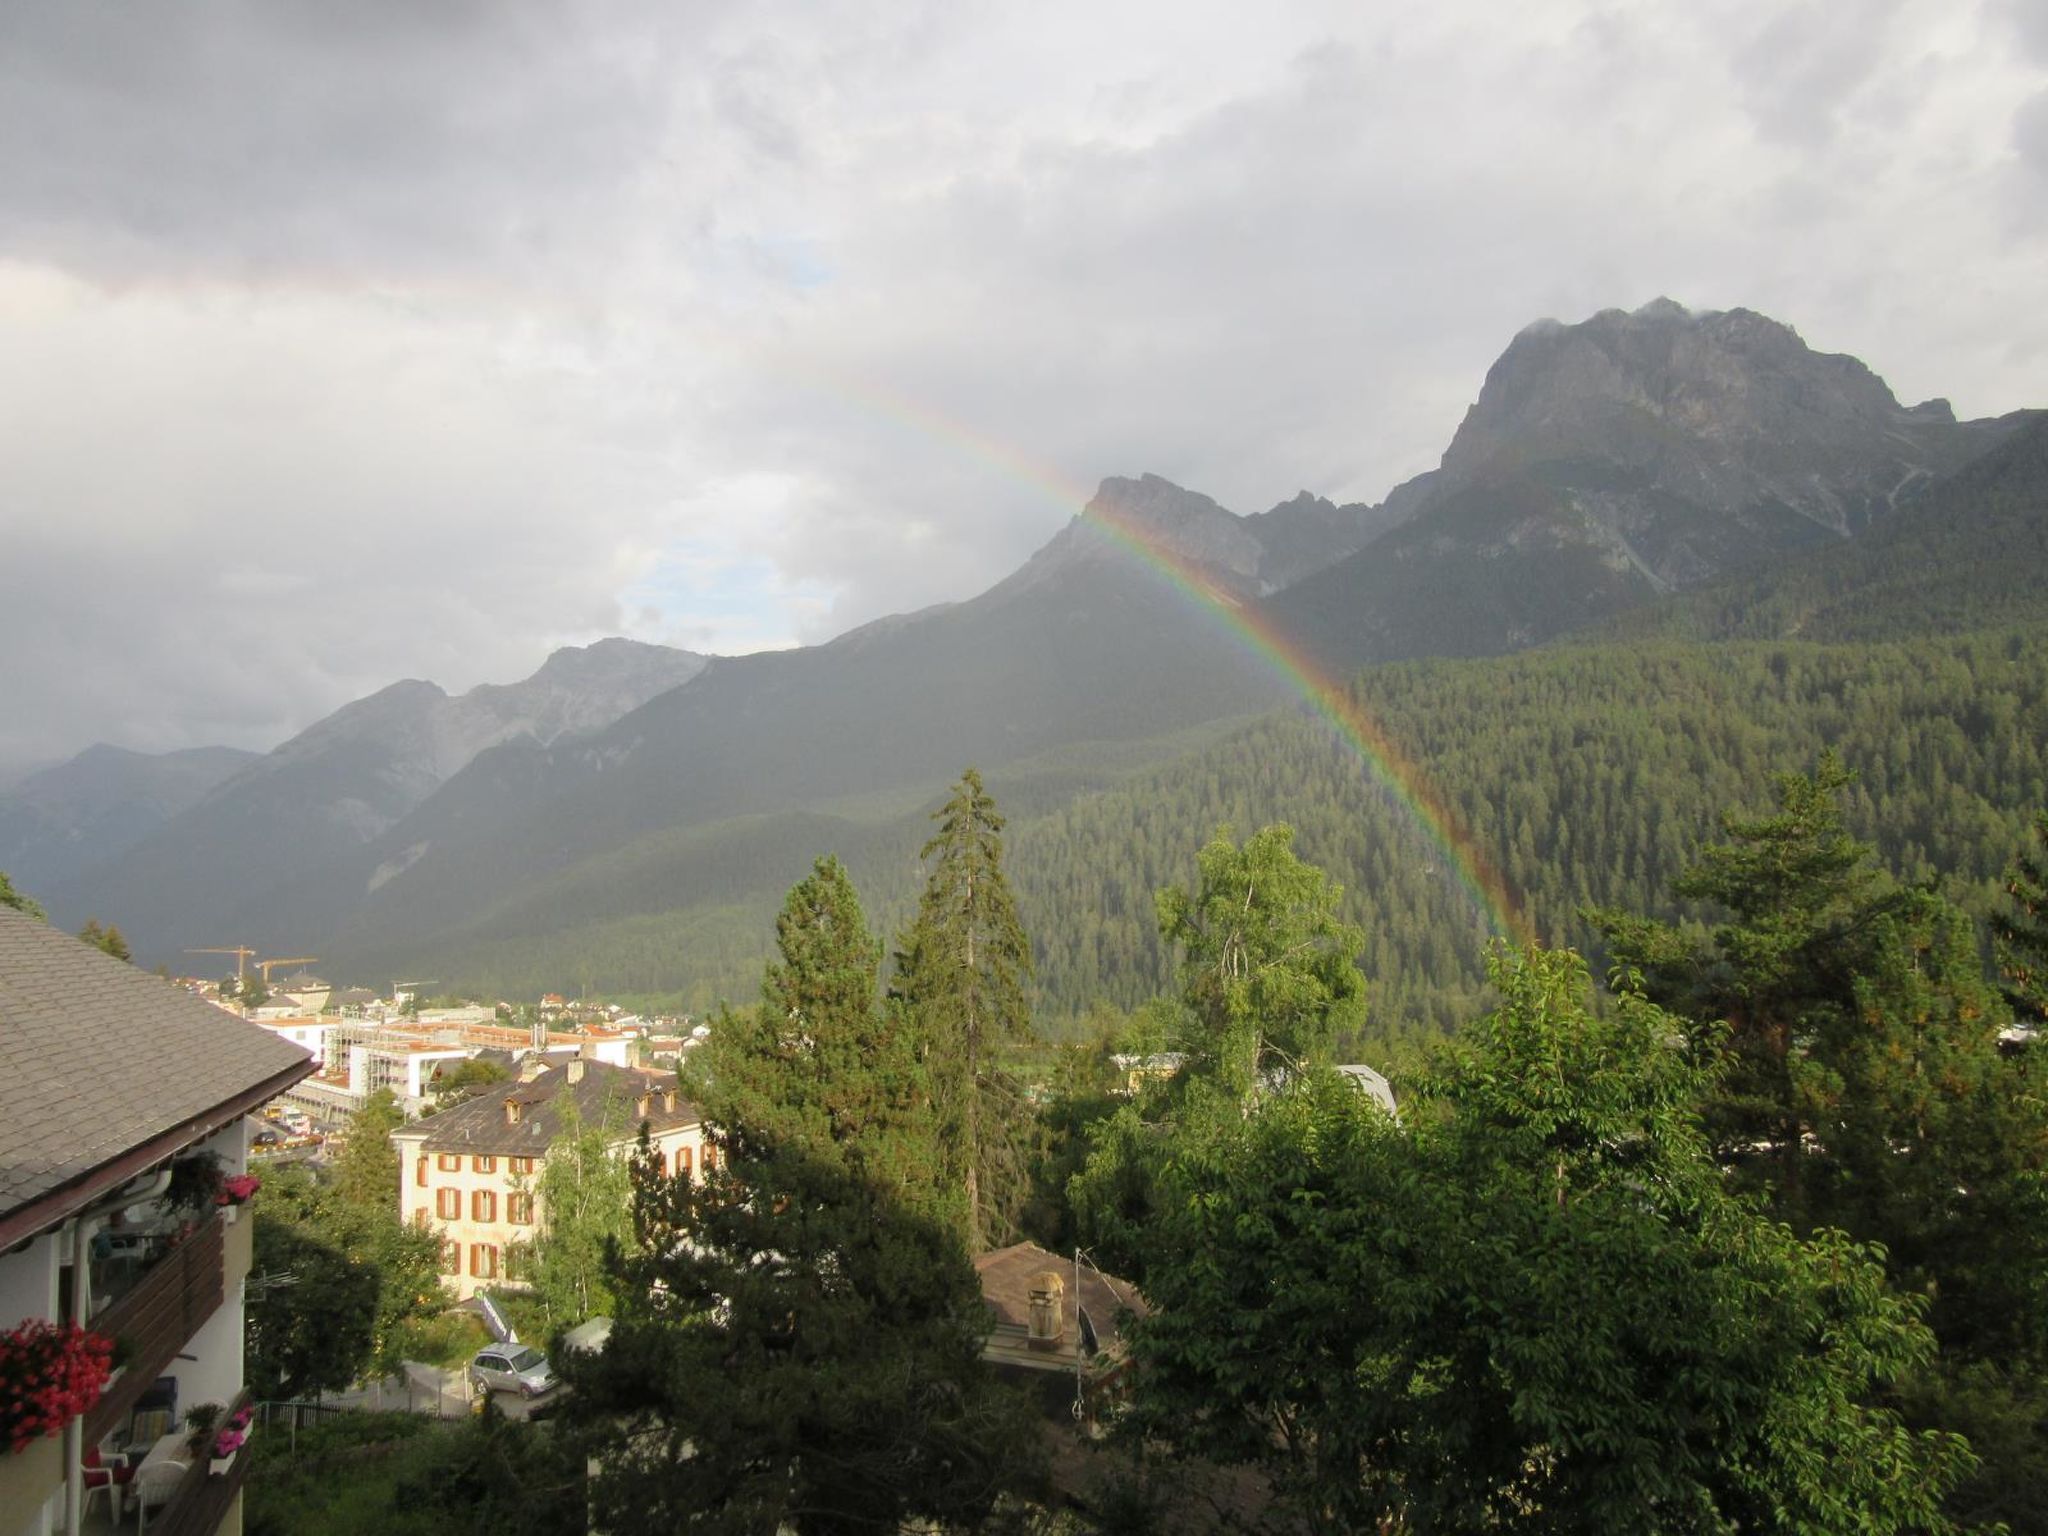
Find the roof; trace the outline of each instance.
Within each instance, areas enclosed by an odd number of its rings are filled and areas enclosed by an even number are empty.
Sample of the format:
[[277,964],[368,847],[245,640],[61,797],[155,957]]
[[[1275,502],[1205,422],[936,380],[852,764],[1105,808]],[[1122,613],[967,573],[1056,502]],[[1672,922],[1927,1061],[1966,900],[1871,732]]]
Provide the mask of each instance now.
[[134,1174],[119,1167],[126,1155],[145,1152],[167,1137],[180,1138],[149,1161],[159,1160],[310,1073],[313,1061],[303,1048],[12,908],[0,908],[0,1247],[61,1218]]
[[1336,1069],[1348,1078],[1390,1115],[1397,1115],[1398,1111],[1392,1088],[1385,1076],[1369,1066],[1361,1064],[1345,1064]]
[[[1076,1261],[1053,1254],[1029,1241],[978,1255],[973,1262],[979,1276],[983,1297],[994,1316],[995,1326],[989,1350],[1009,1360],[1030,1328],[1029,1294],[1034,1278],[1048,1269],[1057,1272],[1063,1280],[1064,1339],[1070,1343],[1080,1339],[1078,1310],[1084,1306],[1103,1350],[1113,1352],[1122,1344],[1119,1316],[1123,1308],[1142,1318],[1150,1310],[1132,1283],[1102,1273],[1083,1261],[1076,1291]],[[1015,1363],[1026,1364],[1060,1361],[1060,1355],[1021,1356]]]
[[[516,1156],[542,1156],[561,1130],[563,1094],[574,1098],[577,1115],[586,1124],[599,1124],[607,1113],[607,1100],[617,1101],[628,1123],[627,1134],[636,1133],[640,1122],[633,1103],[641,1094],[656,1094],[648,1120],[655,1135],[699,1123],[701,1116],[696,1107],[678,1096],[675,1111],[662,1110],[660,1092],[677,1086],[673,1073],[650,1073],[583,1059],[581,1080],[571,1085],[568,1078],[577,1061],[551,1067],[530,1081],[494,1084],[464,1103],[420,1120],[394,1134],[405,1139],[421,1138],[421,1150]],[[519,1101],[522,1111],[516,1124],[507,1120],[506,1102]]]

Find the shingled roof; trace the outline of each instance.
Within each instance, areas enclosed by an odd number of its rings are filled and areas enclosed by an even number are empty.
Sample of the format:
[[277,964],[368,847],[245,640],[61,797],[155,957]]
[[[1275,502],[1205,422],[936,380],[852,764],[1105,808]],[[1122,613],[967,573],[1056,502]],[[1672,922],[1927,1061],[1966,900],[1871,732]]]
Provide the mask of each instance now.
[[48,1225],[293,1084],[312,1070],[311,1058],[302,1048],[14,909],[0,907],[0,1249]]
[[[695,1124],[702,1118],[696,1108],[678,1095],[674,1111],[663,1109],[663,1091],[676,1088],[675,1074],[646,1072],[589,1060],[578,1060],[551,1067],[529,1081],[494,1085],[460,1105],[419,1120],[396,1134],[405,1139],[423,1136],[422,1151],[514,1156],[543,1156],[561,1130],[563,1096],[573,1098],[579,1119],[586,1125],[602,1123],[609,1111],[621,1115],[623,1134],[636,1134],[643,1117],[655,1134]],[[650,1112],[644,1117],[635,1112],[641,1096],[651,1094]],[[518,1105],[517,1120],[507,1114],[507,1103]],[[571,1072],[580,1068],[577,1081],[570,1083]]]

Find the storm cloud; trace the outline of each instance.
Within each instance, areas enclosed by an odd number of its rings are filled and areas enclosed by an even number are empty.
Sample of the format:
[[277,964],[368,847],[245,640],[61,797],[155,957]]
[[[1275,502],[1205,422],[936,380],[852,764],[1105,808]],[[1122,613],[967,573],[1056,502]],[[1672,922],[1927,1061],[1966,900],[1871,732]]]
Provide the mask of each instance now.
[[1253,511],[1302,489],[1367,501],[1436,461],[1496,353],[1524,323],[1669,295],[1697,308],[1750,305],[1869,362],[1908,400],[1943,393],[1966,415],[2040,404],[2048,319],[2037,299],[2048,256],[2048,44],[2035,7],[1902,1],[1852,10],[1762,4],[1441,6],[1395,19],[1352,5],[1265,8],[920,5],[364,4],[199,2],[183,6],[23,5],[0,11],[0,634],[8,659],[0,770],[107,740],[152,751],[213,741],[265,748],[348,699],[406,675],[458,687],[525,674],[555,645],[617,632],[723,652],[820,639],[881,614],[972,595],[1046,540],[1100,476],[1154,471]]

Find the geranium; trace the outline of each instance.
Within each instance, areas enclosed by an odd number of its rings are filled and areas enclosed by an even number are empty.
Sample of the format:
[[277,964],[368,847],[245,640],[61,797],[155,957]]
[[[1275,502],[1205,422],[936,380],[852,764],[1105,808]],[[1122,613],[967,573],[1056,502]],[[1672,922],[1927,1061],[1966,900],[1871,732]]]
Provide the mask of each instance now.
[[244,1173],[223,1179],[216,1197],[216,1204],[223,1206],[238,1206],[249,1200],[261,1188],[261,1181],[256,1175]]
[[214,1459],[224,1459],[230,1457],[246,1443],[252,1415],[251,1409],[245,1406],[236,1412],[216,1434],[213,1443],[212,1455]]
[[21,1451],[38,1438],[59,1433],[67,1423],[97,1403],[111,1371],[114,1341],[73,1324],[30,1320],[0,1335],[0,1437],[10,1454]]

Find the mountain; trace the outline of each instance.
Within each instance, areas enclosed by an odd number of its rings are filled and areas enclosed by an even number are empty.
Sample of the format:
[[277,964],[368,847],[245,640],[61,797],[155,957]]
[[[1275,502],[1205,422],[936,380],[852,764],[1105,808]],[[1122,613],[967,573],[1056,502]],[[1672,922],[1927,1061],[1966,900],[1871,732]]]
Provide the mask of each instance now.
[[[483,689],[455,701],[425,683],[400,684],[337,714],[178,817],[90,889],[93,911],[151,956],[193,943],[245,942],[317,952],[337,975],[427,971],[452,983],[550,968],[551,986],[665,990],[686,976],[729,975],[757,960],[777,898],[816,853],[837,848],[873,874],[883,905],[913,891],[924,811],[967,763],[980,766],[1013,815],[1044,816],[1201,749],[1295,693],[1246,632],[1277,631],[1346,670],[1390,657],[1507,652],[1752,569],[1775,571],[1860,548],[1923,513],[1965,525],[1984,514],[1968,473],[2000,474],[1999,445],[2022,454],[2024,418],[1960,424],[1940,402],[1906,409],[1862,363],[1812,352],[1790,328],[1744,311],[1695,315],[1665,302],[1522,332],[1495,366],[1439,467],[1372,505],[1339,506],[1306,493],[1249,518],[1157,476],[1107,479],[1091,505],[1010,576],[975,598],[881,620],[814,648],[708,661],[684,683],[575,717]],[[1101,902],[1063,905],[1059,923],[1145,929],[1150,908],[1104,886]]]
[[483,685],[455,697],[428,681],[402,681],[344,707],[223,781],[112,862],[51,883],[48,904],[60,921],[94,913],[156,937],[151,953],[160,957],[243,919],[243,914],[262,911],[270,891],[305,867],[319,866],[361,847],[417,806],[481,752],[515,739],[544,744],[602,726],[703,671],[706,657],[620,639],[556,651],[531,677],[511,685]]
[[1266,617],[1338,670],[1409,656],[1494,654],[1517,649],[1747,566],[1854,537],[2011,433],[2017,418],[1958,423],[1944,400],[1906,407],[1856,358],[1812,351],[1790,326],[1746,310],[1698,313],[1662,298],[1631,313],[1608,309],[1575,326],[1544,320],[1520,332],[1493,367],[1413,513],[1388,534],[1266,600]]
[[2005,441],[1928,489],[1917,501],[1856,539],[1760,570],[1724,579],[1665,603],[1626,614],[1598,633],[1620,639],[1659,637],[1692,640],[1801,638],[1822,641],[1871,641],[2048,622],[2048,413],[2031,411]]
[[110,862],[202,799],[211,789],[257,758],[257,754],[224,747],[209,747],[151,755],[99,743],[64,763],[34,773],[0,794],[0,866],[20,889],[33,892]]

